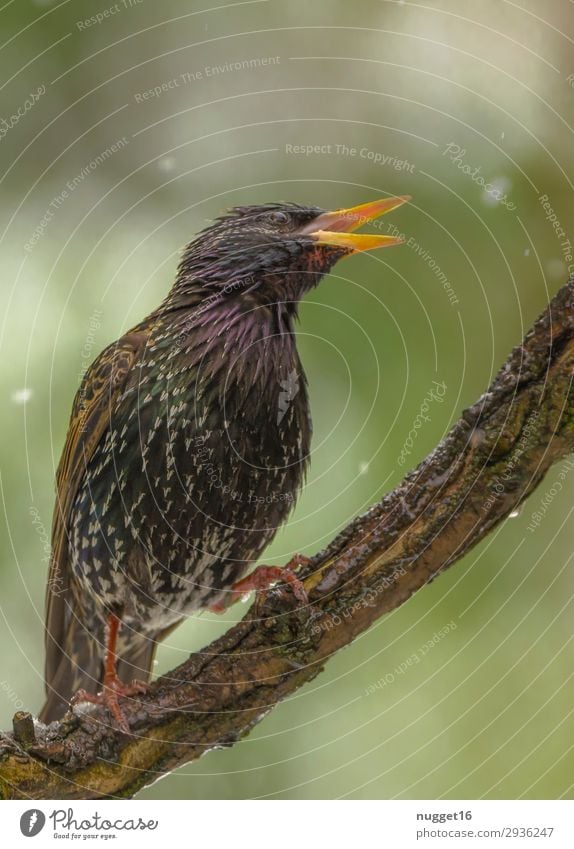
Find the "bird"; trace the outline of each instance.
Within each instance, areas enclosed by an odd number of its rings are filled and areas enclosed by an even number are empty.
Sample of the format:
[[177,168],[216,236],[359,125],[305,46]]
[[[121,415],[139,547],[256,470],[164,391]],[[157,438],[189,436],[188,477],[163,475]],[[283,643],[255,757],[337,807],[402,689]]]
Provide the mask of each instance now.
[[306,377],[296,347],[295,326],[301,301],[341,259],[368,250],[402,243],[402,236],[356,232],[360,227],[410,200],[410,196],[387,197],[335,211],[289,202],[231,207],[207,226],[183,250],[173,286],[156,310],[102,351],[85,373],[74,400],[66,440],[57,470],[51,556],[46,595],[45,646],[45,703],[38,718],[47,724],[62,717],[72,703],[93,702],[103,704],[122,731],[129,731],[121,701],[148,688],[157,645],[186,617],[206,609],[222,612],[239,597],[283,581],[303,604],[307,597],[293,567],[261,566],[248,573],[292,510],[304,481],[309,462],[312,429]]

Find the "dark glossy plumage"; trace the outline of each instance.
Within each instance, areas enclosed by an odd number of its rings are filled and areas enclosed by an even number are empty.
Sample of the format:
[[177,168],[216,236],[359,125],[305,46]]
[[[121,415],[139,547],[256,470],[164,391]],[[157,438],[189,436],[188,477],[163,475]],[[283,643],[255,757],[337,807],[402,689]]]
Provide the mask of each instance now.
[[120,680],[148,679],[156,645],[184,616],[224,599],[226,591],[252,566],[293,507],[308,464],[311,431],[305,378],[295,345],[293,326],[299,300],[349,248],[320,244],[306,231],[324,211],[290,204],[235,208],[200,234],[185,250],[174,287],[156,311],[100,354],[85,376],[74,403],[69,430],[57,476],[57,498],[53,529],[53,560],[48,590],[46,681],[48,700],[40,716],[47,722],[59,716],[79,686],[94,694],[102,685],[106,622],[112,613],[121,621],[118,647]]

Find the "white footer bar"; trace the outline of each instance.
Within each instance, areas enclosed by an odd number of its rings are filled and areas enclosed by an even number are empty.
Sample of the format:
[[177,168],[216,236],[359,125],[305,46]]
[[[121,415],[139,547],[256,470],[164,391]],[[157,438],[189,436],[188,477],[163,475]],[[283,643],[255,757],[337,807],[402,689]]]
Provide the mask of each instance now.
[[181,845],[213,849],[230,845],[235,849],[303,849],[318,846],[334,849],[357,849],[361,846],[396,849],[419,847],[465,847],[512,846],[560,849],[574,849],[574,801],[266,801],[135,801],[17,801],[0,803],[0,824],[3,846],[41,847],[47,845],[109,845],[123,847],[167,846],[168,841],[177,849]]

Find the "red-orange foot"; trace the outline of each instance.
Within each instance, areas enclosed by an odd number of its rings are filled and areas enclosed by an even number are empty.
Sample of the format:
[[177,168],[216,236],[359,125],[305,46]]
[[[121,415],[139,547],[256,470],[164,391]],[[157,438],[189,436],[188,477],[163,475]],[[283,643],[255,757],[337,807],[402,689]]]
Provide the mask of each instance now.
[[308,597],[302,582],[296,575],[294,569],[302,565],[307,565],[312,561],[303,555],[295,555],[287,566],[283,567],[273,566],[260,566],[247,576],[234,584],[228,593],[225,600],[209,606],[210,611],[218,614],[222,613],[230,606],[241,598],[253,591],[259,592],[267,589],[274,584],[280,582],[287,583],[291,586],[294,596],[303,604],[308,604]]
[[86,702],[105,706],[113,716],[121,730],[125,733],[129,733],[129,725],[117,698],[128,697],[146,692],[149,685],[141,681],[134,680],[129,684],[123,683],[116,675],[105,679],[102,691],[96,694],[92,694],[83,689],[78,690],[71,700],[71,704]]

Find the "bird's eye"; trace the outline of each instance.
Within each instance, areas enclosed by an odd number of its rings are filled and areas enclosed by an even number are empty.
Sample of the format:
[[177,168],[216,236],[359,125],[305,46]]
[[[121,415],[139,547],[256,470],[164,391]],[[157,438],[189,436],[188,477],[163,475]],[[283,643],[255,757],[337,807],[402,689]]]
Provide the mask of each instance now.
[[273,211],[268,214],[268,221],[273,224],[278,225],[284,225],[288,223],[290,219],[288,214],[284,212],[280,211]]

